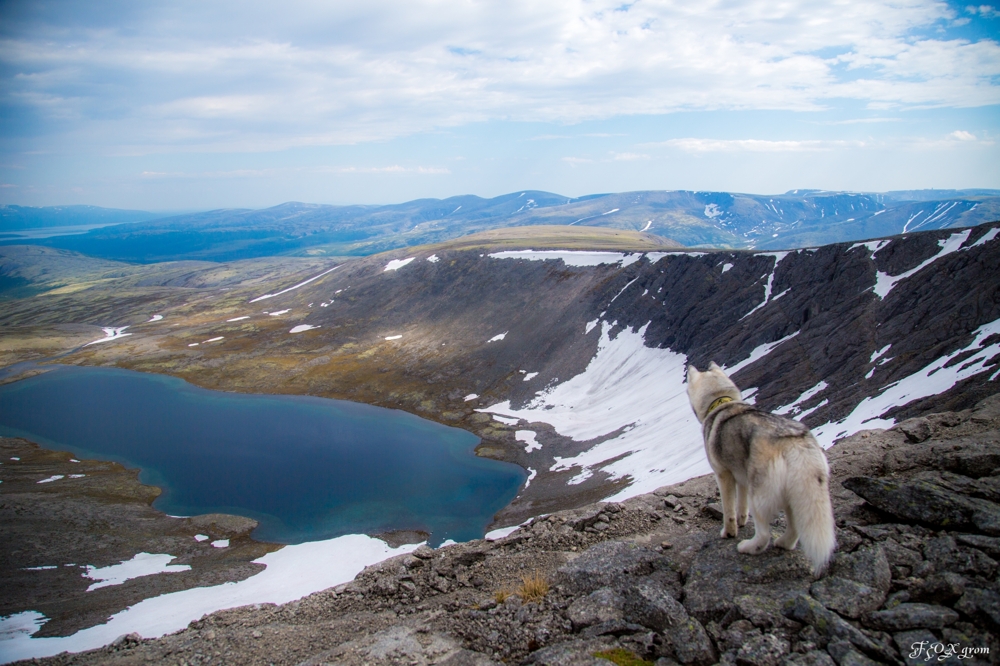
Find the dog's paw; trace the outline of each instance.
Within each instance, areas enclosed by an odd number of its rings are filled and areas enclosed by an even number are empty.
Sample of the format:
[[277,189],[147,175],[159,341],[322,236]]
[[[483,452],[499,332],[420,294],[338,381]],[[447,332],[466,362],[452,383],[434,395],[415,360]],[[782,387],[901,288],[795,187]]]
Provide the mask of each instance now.
[[727,521],[724,525],[720,532],[720,537],[724,539],[727,538],[734,538],[738,535],[738,530],[735,521]]
[[766,541],[760,543],[755,539],[742,540],[738,545],[738,551],[745,554],[757,554],[764,551],[768,547],[768,542]]
[[745,513],[739,517],[737,522],[740,527],[744,526],[747,524],[748,520],[748,515],[749,514]]

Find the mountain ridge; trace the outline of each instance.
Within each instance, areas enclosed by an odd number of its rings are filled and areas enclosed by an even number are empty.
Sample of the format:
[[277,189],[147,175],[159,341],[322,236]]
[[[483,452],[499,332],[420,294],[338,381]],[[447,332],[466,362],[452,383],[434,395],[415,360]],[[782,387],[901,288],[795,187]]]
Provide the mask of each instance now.
[[422,199],[391,205],[333,205],[289,202],[265,209],[223,209],[109,226],[82,234],[26,241],[14,239],[3,243],[27,242],[76,251],[101,258],[142,263],[187,259],[227,261],[264,256],[365,256],[403,247],[431,244],[493,229],[536,225],[589,226],[637,231],[668,238],[687,246],[732,249],[784,249],[870,239],[918,230],[970,226],[1000,219],[1000,191],[987,190],[897,191],[883,194],[797,190],[781,195],[757,195],[723,192],[683,191],[650,191],[598,194],[574,198],[546,192],[526,190],[487,199],[470,194],[441,199]]

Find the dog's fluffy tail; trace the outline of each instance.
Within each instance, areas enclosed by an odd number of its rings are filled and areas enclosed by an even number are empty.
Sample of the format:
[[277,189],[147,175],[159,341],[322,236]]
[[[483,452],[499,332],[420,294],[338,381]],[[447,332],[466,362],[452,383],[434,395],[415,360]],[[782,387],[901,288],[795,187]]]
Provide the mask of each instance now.
[[800,459],[790,462],[789,468],[796,471],[795,476],[786,480],[786,497],[803,552],[812,565],[814,574],[821,572],[832,557],[836,544],[835,526],[829,491],[829,470],[824,453],[818,446],[797,448],[787,454]]

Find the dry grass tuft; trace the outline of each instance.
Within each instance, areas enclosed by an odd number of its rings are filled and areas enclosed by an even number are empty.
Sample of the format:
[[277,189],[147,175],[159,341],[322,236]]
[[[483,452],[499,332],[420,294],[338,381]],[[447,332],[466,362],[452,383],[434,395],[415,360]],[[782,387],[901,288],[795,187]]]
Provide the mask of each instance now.
[[522,585],[518,588],[517,593],[522,599],[522,603],[537,602],[541,601],[546,595],[550,588],[548,582],[536,572],[530,576],[522,576]]
[[494,599],[497,604],[502,604],[513,594],[508,590],[502,589],[494,592]]

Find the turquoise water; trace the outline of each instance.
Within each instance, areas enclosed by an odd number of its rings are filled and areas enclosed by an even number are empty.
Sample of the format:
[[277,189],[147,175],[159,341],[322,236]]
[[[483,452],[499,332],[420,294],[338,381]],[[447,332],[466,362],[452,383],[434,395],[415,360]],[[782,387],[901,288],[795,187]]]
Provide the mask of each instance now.
[[173,516],[223,512],[253,517],[261,522],[253,537],[283,543],[297,543],[355,533],[373,534],[396,529],[418,529],[430,532],[432,546],[446,539],[462,541],[481,537],[492,516],[512,500],[526,475],[520,467],[474,456],[477,436],[402,412],[344,401],[308,397],[235,394],[202,389],[172,377],[116,369],[56,366],[51,372],[0,387],[0,434],[27,438],[49,448],[72,451],[76,456],[112,460],[141,469],[140,480],[164,489],[153,506]]

